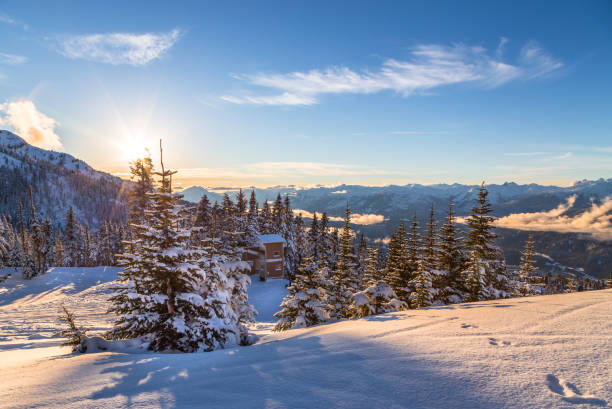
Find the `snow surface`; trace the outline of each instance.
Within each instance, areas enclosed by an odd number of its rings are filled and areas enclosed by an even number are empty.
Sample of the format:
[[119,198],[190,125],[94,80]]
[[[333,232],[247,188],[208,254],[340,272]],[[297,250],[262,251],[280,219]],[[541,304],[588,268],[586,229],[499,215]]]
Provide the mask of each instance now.
[[[73,310],[78,324],[93,327],[95,332],[108,328],[112,318],[105,315],[108,292],[117,268],[70,269],[60,268],[28,283],[13,277],[0,285],[0,408],[47,407],[67,408],[80,407],[114,408],[118,407],[293,408],[592,408],[612,405],[612,290],[522,298],[446,306],[381,315],[279,333],[262,333],[256,345],[196,354],[117,353],[69,354],[69,348],[57,348],[58,340],[48,338],[56,329],[55,317],[62,302]],[[259,320],[270,319],[284,293],[284,280],[254,281],[248,293],[260,312]]]

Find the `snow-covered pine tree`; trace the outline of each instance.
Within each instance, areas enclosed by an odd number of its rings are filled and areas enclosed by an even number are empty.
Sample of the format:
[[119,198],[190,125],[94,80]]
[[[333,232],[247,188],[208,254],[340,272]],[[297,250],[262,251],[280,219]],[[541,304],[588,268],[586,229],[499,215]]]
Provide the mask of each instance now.
[[438,249],[438,269],[445,272],[444,277],[446,279],[437,286],[441,289],[441,300],[446,303],[456,303],[462,301],[465,290],[465,284],[461,273],[464,267],[463,250],[461,238],[459,236],[455,220],[455,215],[452,200],[449,204],[448,212],[444,222],[440,229],[440,235]]
[[365,261],[365,267],[362,279],[364,286],[368,287],[373,285],[382,280],[384,281],[385,275],[383,270],[379,266],[379,253],[380,249],[376,248],[367,248],[367,257]]
[[10,250],[9,243],[9,233],[8,225],[4,216],[0,217],[0,268],[8,264],[8,258]]
[[59,267],[64,266],[65,261],[64,256],[64,249],[61,234],[61,230],[57,229],[55,238],[54,253],[53,259],[54,261],[54,266]]
[[415,211],[412,219],[410,231],[408,235],[408,271],[414,271],[418,268],[418,263],[421,257],[420,252],[422,240],[419,231],[419,224],[417,218],[416,211]]
[[309,254],[315,262],[320,262],[320,242],[319,244],[320,236],[318,224],[318,217],[316,212],[314,212],[313,215],[310,228],[308,232],[309,244],[310,249]]
[[124,267],[118,280],[125,285],[111,299],[113,305],[109,311],[119,314],[119,318],[108,335],[113,338],[132,338],[143,337],[148,343],[151,350],[173,350],[189,352],[219,348],[238,342],[237,318],[230,304],[231,290],[228,286],[228,279],[222,271],[219,258],[211,248],[195,248],[191,246],[192,229],[185,228],[181,219],[182,211],[179,201],[181,196],[172,193],[171,180],[174,171],[165,170],[162,159],[160,172],[154,173],[162,178],[160,186],[155,192],[147,194],[149,200],[143,224],[133,224],[134,233],[125,253],[119,257]]
[[273,204],[272,211],[272,233],[281,235],[282,233],[283,216],[284,212],[284,208],[282,200],[280,193],[279,192]]
[[408,309],[408,305],[397,297],[392,289],[385,281],[381,280],[368,286],[366,289],[355,294],[353,304],[351,307],[351,316],[356,318]]
[[357,274],[356,258],[353,252],[354,248],[352,242],[352,229],[350,226],[350,210],[347,203],[345,214],[344,226],[342,230],[340,242],[340,249],[335,269],[332,272],[329,302],[331,306],[331,317],[340,319],[350,317],[350,309],[353,302],[353,298],[354,294],[361,290],[362,285]]
[[485,270],[478,255],[477,251],[473,250],[470,253],[469,262],[466,269],[463,273],[467,291],[467,301],[478,301],[488,299],[490,295],[486,286],[485,277]]
[[132,189],[128,192],[129,219],[129,224],[140,224],[143,222],[145,215],[144,213],[150,203],[148,195],[154,191],[153,180],[153,164],[150,156],[147,150],[147,155],[143,158],[136,159],[134,162],[130,163],[130,172],[131,178],[134,183]]
[[496,235],[494,232],[495,227],[494,225],[495,217],[491,216],[492,209],[488,197],[488,192],[483,182],[480,187],[476,201],[476,205],[472,207],[472,211],[467,220],[467,224],[470,229],[468,236],[467,246],[469,250],[474,251],[479,259],[481,267],[485,269],[484,278],[485,288],[483,292],[490,299],[507,297],[512,292],[511,283],[509,279],[504,257],[503,252],[495,243]]
[[530,233],[526,242],[523,250],[521,253],[520,268],[519,272],[520,284],[520,290],[521,294],[525,296],[534,293],[534,292],[530,283],[530,280],[536,270],[535,266],[534,253],[534,244],[533,235]]
[[326,266],[329,270],[333,269],[337,260],[337,253],[334,251],[332,241],[333,239],[330,234],[329,229],[329,219],[326,212],[323,212],[320,220],[319,227],[318,250],[318,254],[320,254],[321,265]]
[[281,229],[280,234],[284,238],[286,243],[283,251],[284,253],[284,271],[288,279],[292,280],[299,266],[299,251],[296,240],[296,231],[293,214],[291,207],[289,196],[285,196],[283,205]]
[[394,292],[401,300],[408,301],[411,290],[410,283],[412,279],[413,273],[410,268],[408,257],[408,241],[406,235],[405,225],[402,221],[393,235],[389,244],[389,249],[386,260],[385,271],[385,281],[390,285]]
[[437,299],[438,291],[433,288],[434,273],[427,267],[426,263],[419,261],[417,269],[414,273],[411,286],[414,290],[410,296],[410,303],[412,308],[423,308],[429,306]]
[[269,203],[265,200],[259,213],[259,232],[262,234],[270,234],[274,232],[272,217],[272,214]]
[[80,265],[79,253],[80,253],[79,237],[80,227],[73,210],[72,206],[70,206],[66,214],[66,219],[64,229],[64,241],[65,263],[66,266],[74,267]]
[[427,227],[425,237],[424,237],[422,253],[423,254],[422,259],[424,266],[431,270],[437,269],[437,249],[436,227],[434,205],[432,202],[430,209],[429,218],[426,227]]
[[274,315],[278,320],[274,330],[278,331],[306,327],[322,323],[330,319],[330,306],[326,303],[327,295],[326,289],[331,285],[325,278],[327,274],[325,271],[319,268],[319,264],[312,256],[308,256],[304,260],[293,280],[291,284],[287,287],[289,294],[282,299],[281,306],[281,310]]
[[208,197],[204,194],[200,200],[198,204],[193,222],[193,226],[199,228],[204,236],[209,236],[211,232],[212,228],[212,211]]

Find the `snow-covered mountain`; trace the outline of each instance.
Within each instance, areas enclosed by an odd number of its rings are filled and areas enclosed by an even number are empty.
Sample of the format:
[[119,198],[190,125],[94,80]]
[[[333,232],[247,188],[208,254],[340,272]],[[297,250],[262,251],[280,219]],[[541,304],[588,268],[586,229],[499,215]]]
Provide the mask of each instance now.
[[125,182],[109,174],[95,170],[84,162],[66,153],[45,150],[30,145],[17,135],[5,130],[0,130],[0,204],[0,213],[17,217],[17,203],[21,201],[27,211],[28,207],[28,187],[32,187],[34,202],[39,216],[50,218],[55,225],[62,224],[68,207],[72,206],[80,220],[94,227],[102,220],[120,221],[125,219],[125,206],[122,187]]

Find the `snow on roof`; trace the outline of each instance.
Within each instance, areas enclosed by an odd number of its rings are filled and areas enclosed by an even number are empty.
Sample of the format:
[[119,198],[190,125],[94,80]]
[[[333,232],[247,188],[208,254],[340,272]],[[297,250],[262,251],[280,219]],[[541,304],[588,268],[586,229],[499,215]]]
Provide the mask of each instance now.
[[262,235],[258,235],[259,240],[264,244],[269,243],[277,243],[282,242],[280,243],[286,244],[286,242],[283,238],[283,237],[277,234],[264,234]]

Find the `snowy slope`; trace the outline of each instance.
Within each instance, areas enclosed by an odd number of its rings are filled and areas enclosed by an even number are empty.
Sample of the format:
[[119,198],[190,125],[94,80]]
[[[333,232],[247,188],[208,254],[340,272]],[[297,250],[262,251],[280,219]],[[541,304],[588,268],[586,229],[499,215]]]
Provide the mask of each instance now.
[[[112,274],[110,270],[58,269],[45,277],[46,283],[23,283],[15,278],[2,285],[7,289],[0,296],[0,314],[3,330],[0,357],[0,407],[117,407],[296,408],[579,408],[604,407],[612,404],[612,290],[455,305],[390,314],[265,335],[253,346],[196,354],[123,354],[106,352],[93,354],[49,356],[32,347],[26,358],[19,348],[5,346],[16,335],[27,338],[44,336],[38,328],[51,325],[43,320],[53,308],[49,300],[73,298],[77,318],[101,329],[106,321],[98,312],[105,310],[104,299]],[[282,284],[272,281],[254,284],[251,295],[282,296]],[[27,330],[27,322],[33,322],[31,334]],[[92,302],[90,308],[78,304]],[[93,285],[85,290],[86,281]],[[267,308],[258,300],[261,310]]]

